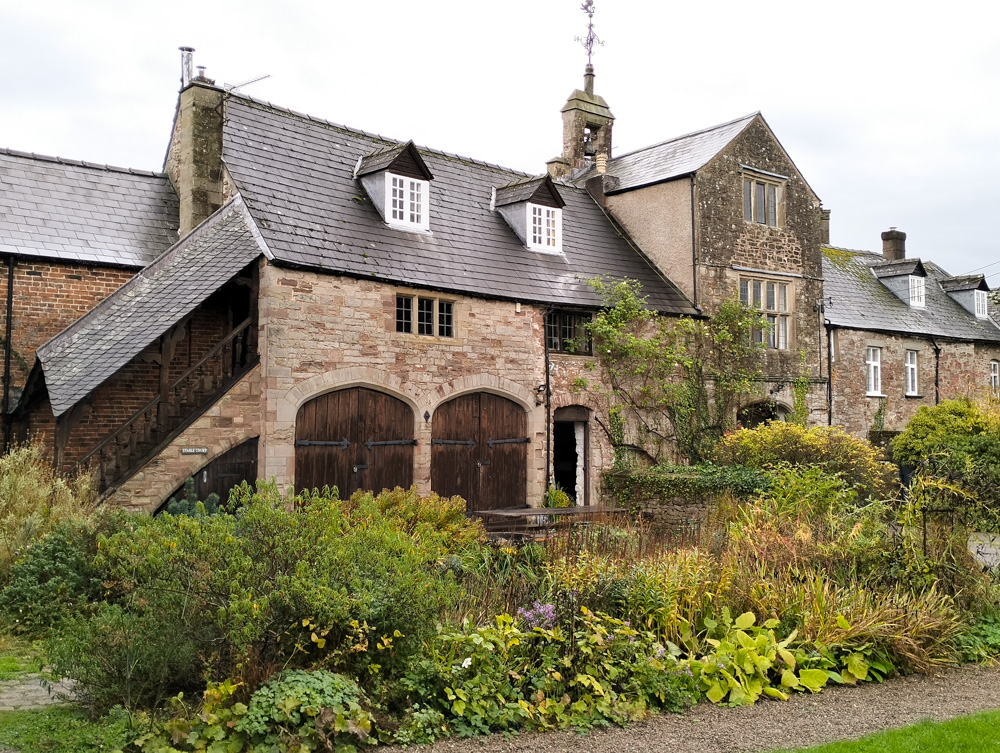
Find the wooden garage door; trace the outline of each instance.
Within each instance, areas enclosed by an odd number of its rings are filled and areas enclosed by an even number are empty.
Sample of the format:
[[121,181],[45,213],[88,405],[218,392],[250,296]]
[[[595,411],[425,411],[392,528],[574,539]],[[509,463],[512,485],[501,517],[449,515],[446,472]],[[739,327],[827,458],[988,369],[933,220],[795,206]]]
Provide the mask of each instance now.
[[295,462],[295,487],[300,490],[336,485],[343,499],[360,489],[378,492],[400,486],[407,489],[413,482],[414,422],[412,409],[402,401],[383,393],[359,387],[324,394],[303,405],[299,410],[296,421]]
[[526,505],[526,484],[528,439],[526,413],[518,404],[490,393],[474,393],[461,396],[439,406],[434,415],[432,427],[432,489],[442,496],[458,495],[466,499],[468,512]]

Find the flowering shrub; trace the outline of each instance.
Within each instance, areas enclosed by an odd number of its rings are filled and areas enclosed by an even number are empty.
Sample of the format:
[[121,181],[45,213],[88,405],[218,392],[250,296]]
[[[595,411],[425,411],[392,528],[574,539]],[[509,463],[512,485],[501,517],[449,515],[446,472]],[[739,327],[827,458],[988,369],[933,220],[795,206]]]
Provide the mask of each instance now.
[[530,628],[536,628],[549,629],[555,626],[557,619],[557,612],[554,604],[545,604],[536,600],[530,609],[526,609],[522,608],[518,610],[518,617],[524,621]]

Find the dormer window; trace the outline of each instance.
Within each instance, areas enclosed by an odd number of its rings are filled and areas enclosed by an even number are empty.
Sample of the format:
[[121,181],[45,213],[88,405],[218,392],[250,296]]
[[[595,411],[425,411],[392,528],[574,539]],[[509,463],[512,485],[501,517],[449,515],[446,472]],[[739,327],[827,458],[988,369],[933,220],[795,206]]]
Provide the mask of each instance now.
[[561,250],[561,209],[527,203],[527,210],[529,215],[528,220],[531,229],[529,237],[528,248],[535,250],[546,251],[557,253]]
[[909,275],[909,303],[912,308],[925,308],[925,278],[914,275]]
[[523,179],[505,186],[493,189],[491,208],[500,214],[528,250],[557,254],[562,253],[562,211],[565,203],[549,176]]
[[984,319],[988,317],[988,299],[987,292],[982,290],[975,290],[975,314],[977,318]]
[[425,230],[429,230],[429,222],[427,201],[429,194],[429,181],[397,175],[387,172],[385,176],[386,186],[386,206],[389,210],[386,217],[387,223],[393,226]]
[[430,230],[430,182],[433,177],[415,145],[411,141],[386,147],[359,157],[354,172],[354,177],[359,180],[372,203],[387,225],[401,230],[425,232]]

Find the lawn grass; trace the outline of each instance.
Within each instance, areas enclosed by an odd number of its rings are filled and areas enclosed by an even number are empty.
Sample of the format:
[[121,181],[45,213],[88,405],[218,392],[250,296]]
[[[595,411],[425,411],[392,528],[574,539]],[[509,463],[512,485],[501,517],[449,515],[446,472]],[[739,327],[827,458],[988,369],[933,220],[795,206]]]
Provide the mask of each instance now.
[[935,722],[927,721],[908,727],[882,732],[854,741],[832,743],[816,747],[797,749],[797,753],[878,753],[987,753],[1000,750],[1000,711],[991,711],[959,718],[946,722]]
[[119,749],[131,739],[128,715],[123,712],[115,713],[96,721],[91,721],[82,710],[66,706],[54,706],[42,709],[27,711],[0,712],[0,750],[11,748],[27,753],[88,753],[104,751],[109,752]]
[[0,681],[13,680],[22,675],[41,671],[42,664],[37,647],[26,641],[0,632]]

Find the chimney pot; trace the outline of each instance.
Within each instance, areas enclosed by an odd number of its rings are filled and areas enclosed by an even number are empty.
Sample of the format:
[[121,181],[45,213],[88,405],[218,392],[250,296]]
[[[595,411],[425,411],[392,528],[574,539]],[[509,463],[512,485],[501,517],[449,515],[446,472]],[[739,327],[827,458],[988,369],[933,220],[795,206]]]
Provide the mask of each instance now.
[[181,89],[186,88],[190,82],[193,76],[193,68],[192,70],[194,48],[185,46],[178,47],[182,54],[181,57],[182,66],[181,83]]
[[598,175],[604,175],[607,171],[607,164],[608,158],[606,154],[601,153],[596,155],[596,170]]
[[883,257],[888,261],[897,261],[905,258],[905,247],[906,233],[898,230],[891,226],[890,230],[883,232],[881,236],[883,243]]

